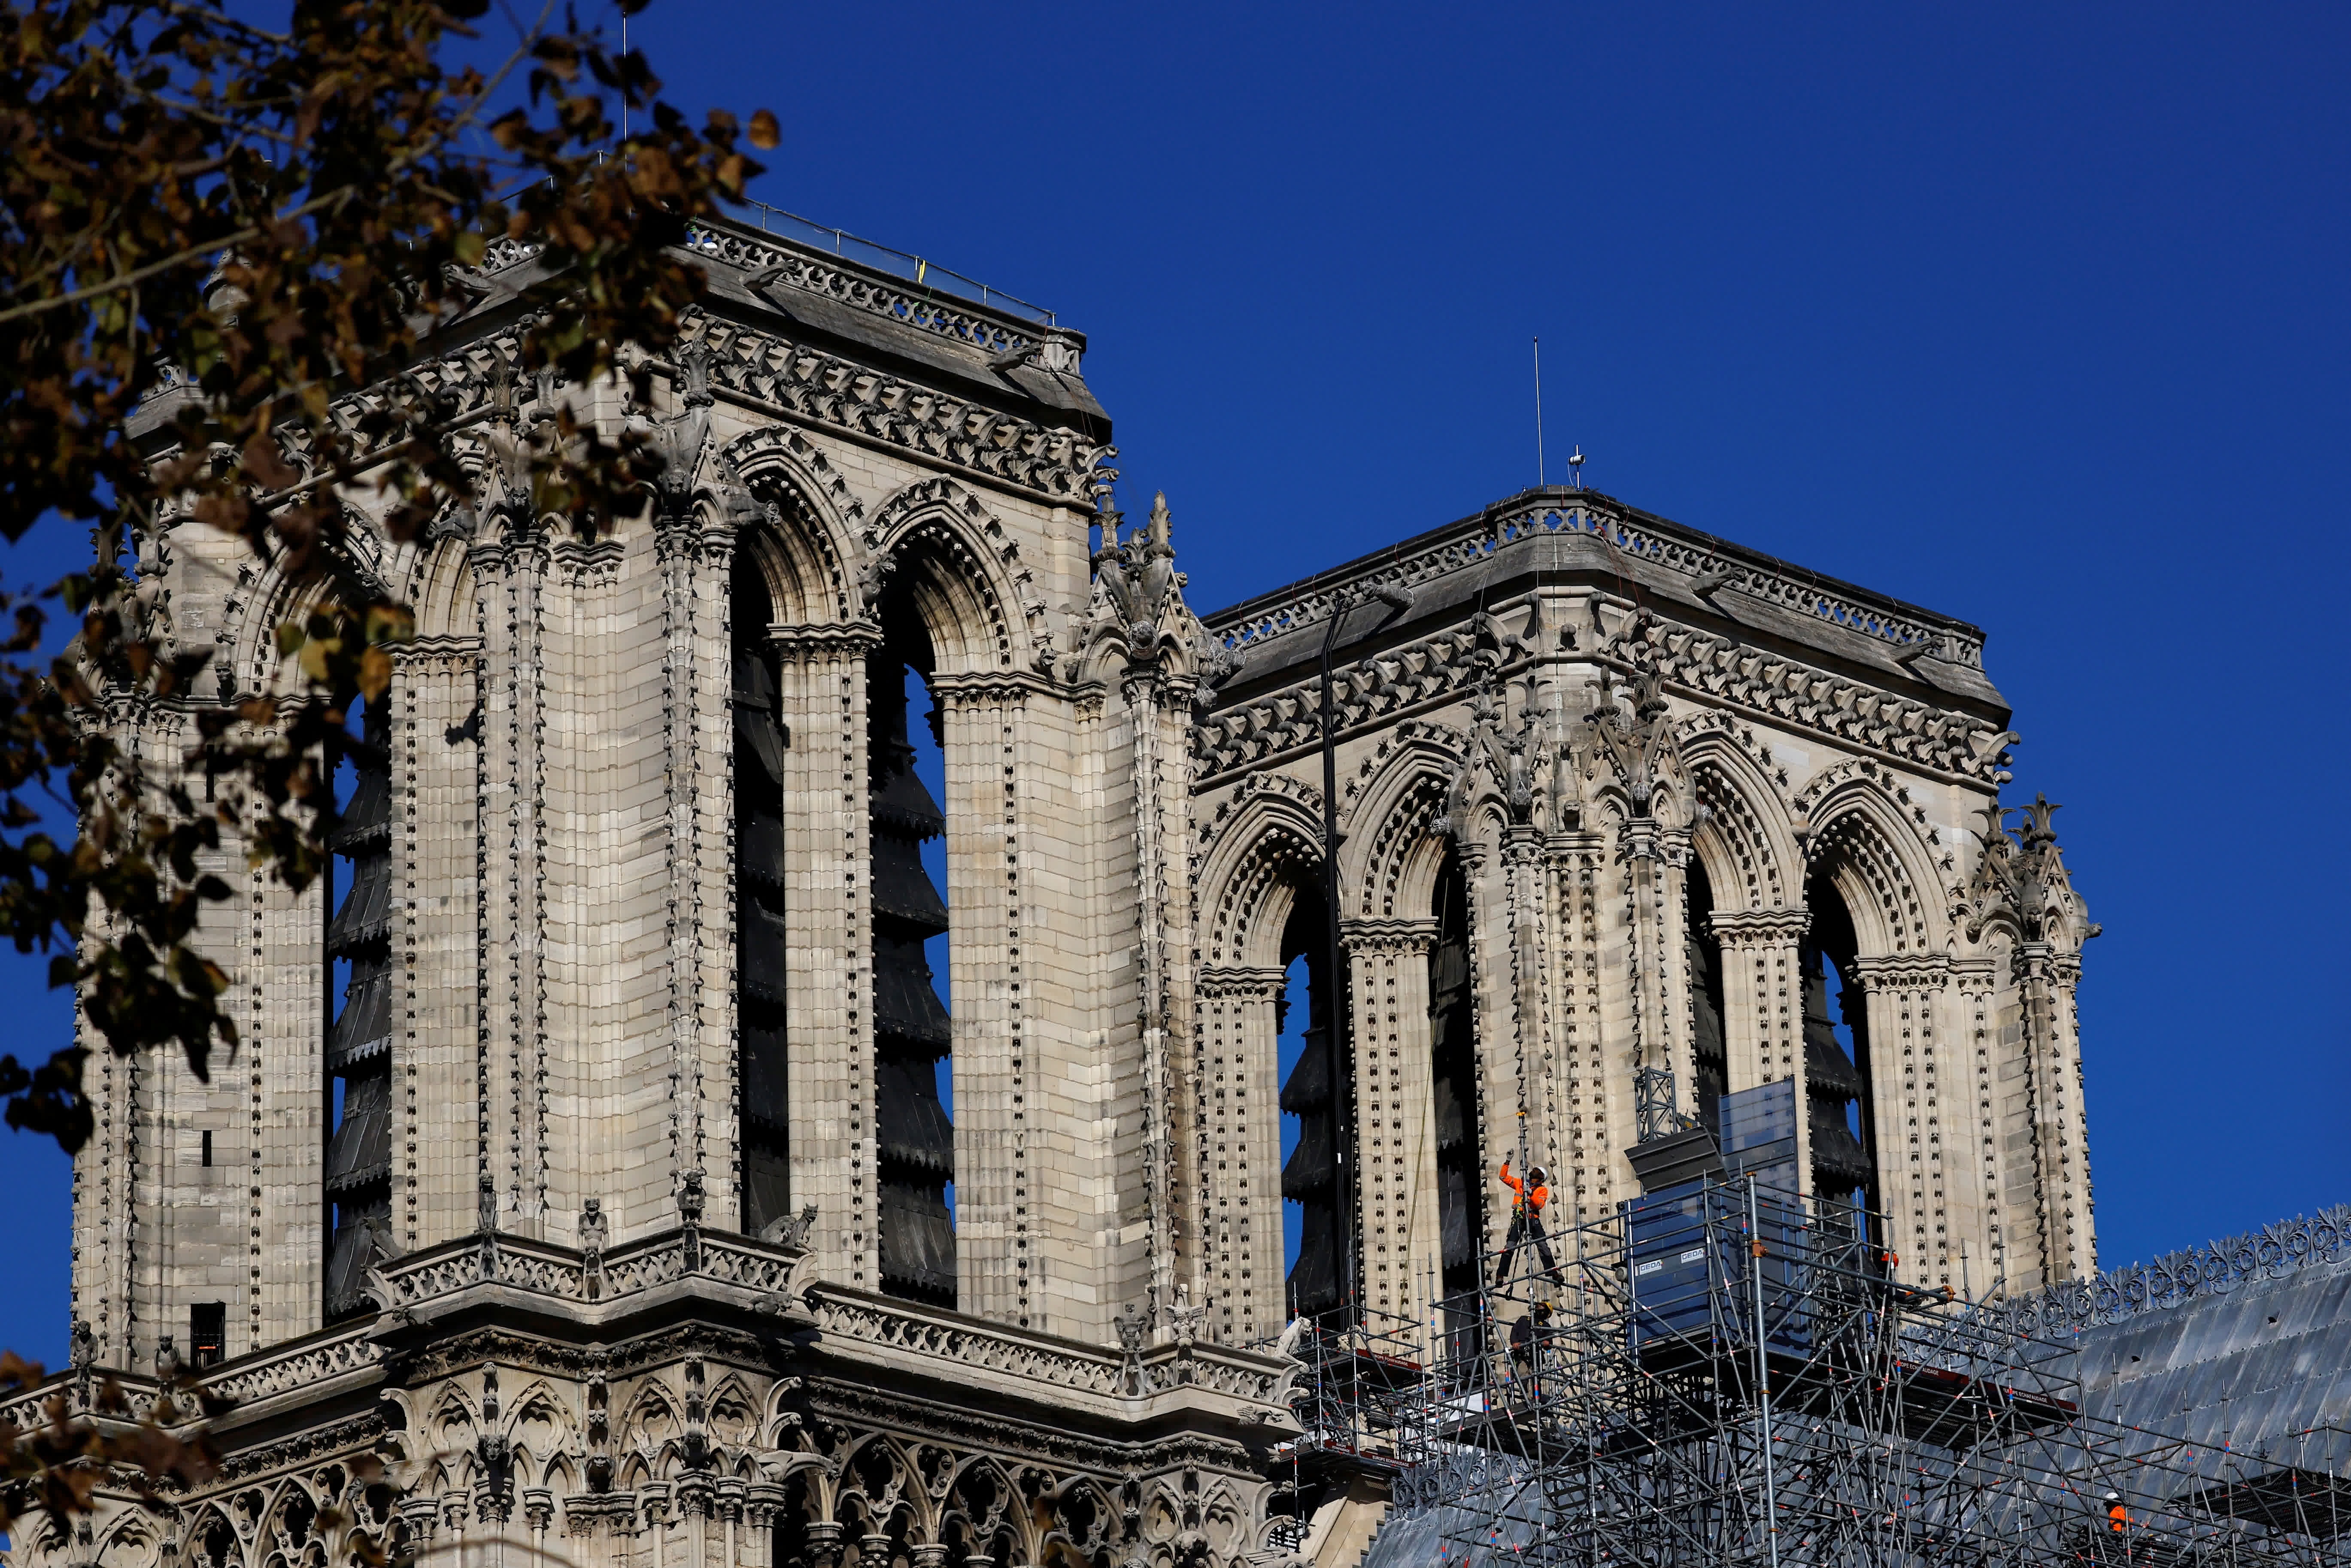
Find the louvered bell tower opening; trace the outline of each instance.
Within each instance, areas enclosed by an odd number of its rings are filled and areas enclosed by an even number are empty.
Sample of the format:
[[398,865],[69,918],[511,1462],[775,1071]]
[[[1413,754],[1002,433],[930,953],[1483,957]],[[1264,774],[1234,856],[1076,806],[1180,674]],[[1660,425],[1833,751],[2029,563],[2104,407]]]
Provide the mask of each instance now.
[[1701,1124],[1720,1141],[1720,1097],[1729,1092],[1725,1030],[1724,968],[1720,942],[1712,926],[1714,905],[1710,882],[1695,854],[1687,863],[1686,878],[1687,925],[1685,948],[1690,996],[1693,1071],[1692,1090]]
[[756,1235],[791,1214],[786,1004],[790,964],[785,913],[786,841],[783,819],[789,731],[780,715],[777,663],[769,639],[772,607],[755,561],[738,558],[732,584],[732,692],[737,871],[737,967],[742,1227]]
[[1867,1017],[1864,990],[1854,970],[1858,943],[1848,911],[1832,882],[1820,875],[1806,887],[1811,928],[1800,950],[1804,998],[1803,1032],[1813,1186],[1818,1197],[1874,1211],[1878,1200]]
[[1283,1076],[1280,1098],[1286,1153],[1281,1182],[1288,1292],[1292,1313],[1316,1314],[1340,1306],[1340,1197],[1337,1161],[1337,1082],[1332,1049],[1332,997],[1327,961],[1325,904],[1318,890],[1301,886],[1285,928],[1280,955],[1288,977],[1277,1014]]
[[349,779],[350,793],[329,845],[334,858],[331,874],[346,890],[327,931],[328,991],[334,1009],[324,1052],[331,1129],[327,1150],[325,1196],[330,1235],[325,1282],[325,1311],[330,1320],[368,1309],[360,1294],[369,1268],[387,1253],[391,1238],[391,1047],[394,1012],[390,941],[392,927],[392,821],[387,725],[381,699],[366,704],[358,741],[344,745],[338,782]]
[[1428,957],[1432,1095],[1443,1293],[1450,1298],[1477,1290],[1487,1184],[1483,1177],[1481,1102],[1479,1095],[1472,1004],[1467,886],[1455,856],[1448,852],[1440,868],[1435,895],[1437,929]]
[[[933,966],[945,967],[949,920],[947,905],[925,862],[925,850],[946,832],[946,818],[923,771],[945,788],[937,762],[944,751],[941,716],[927,685],[933,653],[921,618],[902,594],[884,611],[884,639],[870,662],[868,693],[875,1056],[874,1075],[881,1281],[886,1292],[950,1307],[956,1302],[956,1259],[952,1199],[955,1164],[953,1127],[939,1083],[951,1073],[952,1020]],[[910,723],[918,708],[925,714],[927,746],[919,747]]]

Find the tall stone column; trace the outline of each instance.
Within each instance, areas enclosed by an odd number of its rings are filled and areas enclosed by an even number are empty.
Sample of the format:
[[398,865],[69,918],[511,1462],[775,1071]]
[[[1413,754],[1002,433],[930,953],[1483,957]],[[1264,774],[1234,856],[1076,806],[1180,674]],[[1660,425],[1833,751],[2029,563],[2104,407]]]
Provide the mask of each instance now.
[[482,812],[481,879],[477,908],[481,977],[475,1069],[475,1174],[495,1183],[503,1226],[538,1187],[544,1171],[542,1125],[546,1009],[542,946],[547,833],[543,818],[542,600],[549,562],[549,545],[536,520],[516,516],[499,538],[475,545],[471,553],[484,673],[477,789]]
[[1020,758],[1031,695],[1025,682],[982,676],[942,676],[932,683],[943,712],[953,1046],[957,1306],[964,1312],[1016,1322],[1021,1298],[1034,1293],[1043,1145],[1049,1134],[1031,1109],[1041,1098],[1043,1073],[1061,1065],[1044,1061],[1029,1025],[1036,992],[1029,979],[1034,867],[1029,851],[1030,836],[1051,837],[1046,824],[1031,822]]
[[668,844],[661,895],[666,928],[664,1022],[675,1092],[671,1103],[668,1140],[673,1185],[691,1170],[702,1171],[710,1211],[728,1223],[741,1212],[737,1062],[735,1028],[732,817],[728,781],[732,762],[732,648],[729,617],[736,517],[722,505],[684,503],[667,496],[653,535],[661,605],[664,803]]
[[1955,1137],[1954,1177],[1969,1213],[1954,1233],[1959,1239],[1959,1281],[1971,1293],[1989,1290],[2005,1277],[2009,1260],[2005,1187],[2010,1156],[2001,1135],[2001,1103],[2007,1086],[2001,1071],[2008,1056],[1999,1040],[1998,1005],[1999,978],[1992,957],[1963,958],[1953,963],[1949,1032],[1962,1063],[1953,1070],[1953,1094],[1971,1109],[1963,1116],[1954,1109],[1951,1126],[1964,1129],[1964,1137]]
[[1192,1064],[1194,1289],[1212,1336],[1228,1344],[1245,1344],[1279,1331],[1284,1314],[1284,1253],[1277,1008],[1286,981],[1283,969],[1217,966],[1201,971],[1196,991]]
[[479,779],[484,747],[479,638],[419,639],[402,652],[396,670],[392,719],[393,852],[399,914],[394,940],[398,1003],[395,1029],[392,1219],[398,1242],[409,1250],[444,1241],[474,1229],[478,1186],[477,1067],[482,1015],[481,893],[487,868]]
[[[1723,954],[1725,1003],[1724,1018],[1729,1087],[1733,1092],[1797,1076],[1802,1060],[1802,987],[1799,950],[1810,916],[1802,907],[1718,912],[1710,920]],[[1800,1143],[1805,1139],[1802,1117],[1798,1117]],[[1809,1148],[1800,1148],[1800,1158],[1809,1159]]]
[[1629,1071],[1620,1071],[1609,1048],[1604,935],[1607,881],[1613,877],[1598,835],[1581,831],[1556,835],[1544,848],[1542,862],[1553,932],[1548,972],[1553,994],[1552,1040],[1546,1051],[1530,1052],[1530,1094],[1541,1084],[1546,1091],[1528,1101],[1529,1153],[1520,1156],[1513,1130],[1509,1148],[1515,1157],[1541,1157],[1535,1151],[1547,1151],[1562,1179],[1554,1183],[1562,1219],[1572,1211],[1579,1220],[1605,1213],[1618,1197],[1616,1173],[1621,1147],[1633,1142]]
[[[143,1055],[116,1058],[77,1009],[76,1042],[87,1052],[83,1082],[93,1114],[92,1136],[73,1160],[74,1228],[71,1269],[71,1312],[74,1322],[87,1325],[95,1339],[89,1354],[94,1364],[122,1368],[137,1364],[130,1284],[138,1231],[132,1164],[137,1145],[136,1090]],[[240,1015],[241,1034],[249,1028]]]
[[[1465,890],[1474,1079],[1458,1090],[1476,1099],[1461,1107],[1479,1131],[1480,1167],[1468,1172],[1473,1249],[1480,1260],[1500,1248],[1506,1236],[1508,1210],[1495,1197],[1494,1167],[1516,1136],[1520,1097],[1515,1087],[1527,1077],[1527,1065],[1538,1063],[1547,1081],[1553,1071],[1550,1022],[1550,936],[1540,835],[1514,828],[1499,857],[1473,837],[1457,837],[1453,851]],[[1436,1260],[1441,1275],[1443,1264],[1441,1233]]]
[[[1523,1142],[1539,1161],[1565,1147],[1563,1038],[1572,1032],[1573,987],[1564,984],[1553,930],[1552,879],[1539,835],[1522,826],[1504,832],[1499,856],[1465,837],[1455,847],[1476,913],[1493,906],[1499,915],[1489,934],[1481,921],[1472,919],[1473,960],[1480,972],[1497,975],[1495,1006],[1479,1009],[1492,1024],[1480,1030],[1486,1099],[1489,1108],[1488,1164],[1498,1166],[1504,1156],[1524,1164]],[[1481,1257],[1501,1247],[1505,1233],[1489,1225],[1479,1239]]]
[[2020,995],[2038,1200],[2037,1220],[2043,1284],[2086,1278],[2095,1271],[2095,1243],[2090,1214],[2087,1155],[2079,1131],[2085,1125],[2075,997],[2080,960],[2044,941],[2025,941],[2015,947],[2014,976]]
[[1132,731],[1132,812],[1135,880],[1137,1019],[1143,1078],[1139,1125],[1144,1197],[1148,1217],[1147,1285],[1151,1315],[1162,1321],[1174,1298],[1176,1212],[1175,1076],[1187,1021],[1192,946],[1188,869],[1190,773],[1188,737],[1189,684],[1171,682],[1157,663],[1136,662],[1121,685]]
[[1416,1271],[1438,1251],[1439,1222],[1428,1033],[1427,955],[1437,934],[1433,919],[1360,919],[1342,922],[1342,938],[1353,987],[1351,1021],[1356,1076],[1356,1174],[1362,1301],[1366,1310],[1410,1319],[1417,1315]]
[[867,1290],[878,1289],[873,1082],[871,862],[866,737],[866,661],[879,642],[878,629],[863,623],[849,626],[776,626],[771,634],[778,657],[779,707],[793,724],[784,758],[789,884],[785,913],[795,965],[786,992],[792,1198],[796,1207],[814,1203],[818,1212],[810,1240],[824,1277]]
[[1889,1248],[1899,1256],[1901,1278],[1927,1286],[1958,1282],[1954,1270],[1950,1169],[1947,1147],[1948,1114],[1953,1108],[1953,1075],[1938,1015],[1949,974],[1946,960],[1878,957],[1857,960],[1855,968],[1865,999],[1880,1208],[1887,1218]]
[[1686,851],[1686,836],[1667,832],[1654,818],[1634,817],[1620,831],[1619,845],[1624,863],[1622,889],[1625,961],[1625,989],[1631,1029],[1631,1064],[1634,1070],[1663,1070],[1672,1074],[1675,1108],[1687,1113],[1692,1107],[1688,1037],[1688,1004],[1683,930],[1686,921],[1679,859]]
[[[205,1287],[208,1299],[226,1299],[232,1315],[245,1315],[254,1333],[247,1343],[314,1329],[323,1324],[326,1230],[323,1147],[328,1107],[322,1072],[327,1026],[326,890],[322,878],[297,894],[274,875],[261,874],[247,882],[250,946],[239,977],[254,988],[246,1012],[256,1024],[231,1060],[216,1060],[215,1082],[226,1078],[244,1092],[248,1157],[244,1257],[228,1262],[249,1293]],[[132,1162],[143,1183],[165,1178],[141,1194],[141,1208],[152,1228],[168,1231],[179,1193],[172,1182],[171,1128],[142,1116],[141,1131],[151,1140]],[[173,1333],[182,1355],[188,1354],[188,1301],[201,1299],[186,1289],[204,1276],[172,1267],[174,1291],[154,1301],[136,1347],[142,1357],[153,1354],[156,1333]],[[138,1079],[152,1094],[172,1084],[195,1088],[183,1064],[159,1051],[142,1066]],[[166,1264],[160,1233],[141,1249],[140,1264]]]

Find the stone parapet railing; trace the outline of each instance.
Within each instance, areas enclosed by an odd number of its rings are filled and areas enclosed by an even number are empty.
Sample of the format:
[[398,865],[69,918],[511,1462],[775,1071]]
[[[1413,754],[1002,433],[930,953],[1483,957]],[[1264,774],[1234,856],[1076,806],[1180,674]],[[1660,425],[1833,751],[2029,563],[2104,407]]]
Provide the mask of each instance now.
[[2085,1281],[2073,1281],[1991,1307],[2018,1335],[2055,1341],[2085,1328],[2124,1322],[2131,1318],[2228,1294],[2258,1281],[2283,1278],[2304,1268],[2335,1262],[2351,1254],[2351,1206],[2335,1206],[2230,1239],[2177,1251],[2147,1263],[2117,1267]]
[[[915,1359],[951,1382],[988,1374],[1115,1401],[1145,1399],[1189,1389],[1271,1409],[1283,1408],[1286,1366],[1268,1357],[1206,1343],[1165,1343],[1123,1350],[1063,1340],[914,1303],[810,1281],[808,1254],[732,1233],[675,1231],[614,1249],[594,1262],[580,1250],[524,1238],[495,1234],[463,1239],[396,1260],[371,1272],[370,1290],[381,1312],[229,1362],[202,1375],[207,1393],[238,1406],[374,1368],[383,1360],[385,1331],[400,1322],[429,1319],[487,1290],[598,1318],[628,1312],[635,1299],[664,1287],[734,1286],[816,1327],[816,1348],[855,1357],[861,1347]],[[78,1375],[68,1371],[0,1403],[0,1417],[24,1427],[41,1421],[47,1403],[63,1391],[76,1407],[88,1407]],[[134,1410],[148,1408],[161,1388],[153,1376],[94,1368],[87,1381],[89,1398],[109,1378],[123,1390]]]
[[534,1295],[571,1302],[611,1301],[694,1275],[762,1291],[783,1290],[803,1254],[729,1233],[703,1230],[691,1235],[679,1231],[621,1246],[602,1254],[598,1269],[579,1250],[520,1237],[471,1238],[403,1258],[378,1269],[371,1278],[374,1294],[387,1310],[414,1308],[473,1285],[498,1284]]
[[1145,1398],[1189,1387],[1254,1404],[1279,1406],[1284,1401],[1284,1363],[1207,1343],[1162,1343],[1129,1353],[1046,1336],[872,1294],[818,1284],[809,1289],[810,1304],[822,1335],[901,1351],[979,1372],[998,1373],[1108,1398]]
[[816,295],[854,310],[931,334],[962,342],[993,356],[1027,346],[1035,340],[1035,326],[1003,317],[960,299],[945,299],[787,239],[737,229],[697,224],[690,231],[686,246],[697,254],[746,273],[768,275],[768,286]]
[[[744,273],[765,275],[763,287],[788,288],[819,296],[852,309],[964,343],[994,356],[1034,342],[1050,323],[1022,319],[1021,308],[1050,319],[1050,314],[1005,296],[1001,312],[985,302],[953,297],[825,251],[810,242],[735,225],[697,222],[690,226],[685,244],[696,255]],[[544,247],[537,244],[499,239],[486,248],[482,270],[493,275],[533,260]],[[925,264],[925,275],[983,290],[985,287]]]
[[1482,563],[1510,543],[1550,533],[1592,536],[1629,556],[1708,583],[1705,591],[1744,594],[1907,651],[1916,649],[1952,664],[1980,669],[1983,637],[1979,628],[1817,574],[1665,519],[1645,517],[1596,493],[1552,488],[1514,499],[1405,542],[1389,552],[1360,560],[1202,618],[1211,636],[1236,653],[1327,620],[1333,610],[1375,586],[1408,591]]

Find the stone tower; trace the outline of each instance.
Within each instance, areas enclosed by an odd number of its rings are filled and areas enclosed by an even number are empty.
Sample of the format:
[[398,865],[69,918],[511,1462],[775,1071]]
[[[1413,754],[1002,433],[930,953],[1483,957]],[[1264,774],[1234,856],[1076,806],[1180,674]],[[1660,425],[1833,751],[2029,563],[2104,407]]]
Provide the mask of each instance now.
[[[1218,1333],[1243,1341],[1333,1293],[1348,1250],[1366,1304],[1405,1316],[1475,1281],[1475,1261],[1504,1245],[1510,1196],[1491,1176],[1501,1158],[1547,1165],[1560,1211],[1596,1218],[1637,1192],[1625,1152],[1667,1117],[1707,1123],[1721,1093],[1794,1078],[1802,1164],[1815,1192],[1865,1204],[1901,1276],[1926,1284],[2028,1290],[2089,1272],[2095,1258],[2074,1001],[2087,921],[2060,862],[2045,801],[2024,810],[2021,841],[2002,827],[2010,711],[1984,674],[1976,629],[1580,490],[1541,489],[1207,618],[1202,714],[1194,734],[1194,882],[1198,945],[1186,1145],[1198,1239],[1184,1257]],[[1283,1082],[1272,1045],[1290,961],[1326,922],[1321,661],[1330,645],[1341,938],[1353,1058],[1333,1074],[1311,1040]],[[1353,1134],[1311,1138],[1275,1177],[1276,1111],[1321,1105],[1335,1083]],[[1282,1295],[1280,1200],[1305,1204],[1307,1238]],[[1337,1224],[1318,1232],[1316,1197],[1343,1175],[1334,1149],[1357,1155]]]
[[[1542,490],[1203,621],[1186,603],[1165,502],[1131,530],[1110,501],[1110,423],[1083,382],[1079,334],[734,225],[695,234],[711,290],[650,400],[512,374],[526,249],[493,253],[489,293],[414,372],[460,409],[479,489],[416,543],[391,545],[354,497],[351,570],[416,608],[419,631],[354,749],[334,883],[298,895],[221,854],[238,897],[205,927],[245,1042],[208,1085],[165,1061],[92,1059],[99,1132],[76,1167],[76,1361],[140,1389],[190,1359],[225,1398],[224,1476],[158,1515],[118,1500],[95,1521],[27,1529],[25,1561],[260,1567],[363,1530],[488,1561],[513,1545],[610,1568],[1196,1563],[1343,1557],[1364,1499],[1276,1485],[1294,1366],[1270,1346],[1293,1312],[1353,1304],[1413,1319],[1502,1242],[1496,1163],[1548,1163],[1562,1206],[1594,1218],[1628,1194],[1641,1107],[1704,1121],[1719,1092],[1795,1078],[1814,1181],[1878,1207],[1905,1276],[1955,1283],[1964,1255],[2016,1289],[2088,1271],[2094,1258],[2072,999],[2085,924],[2039,807],[2015,839],[2000,826],[2008,721],[1972,629],[1579,491]],[[192,526],[152,542],[176,635],[218,650],[185,706],[120,711],[125,742],[174,757],[199,706],[287,685],[272,631],[320,592]],[[640,511],[581,538],[534,515],[509,459],[555,408],[653,439],[668,464]],[[1325,794],[1320,661],[1329,650],[1334,796]]]

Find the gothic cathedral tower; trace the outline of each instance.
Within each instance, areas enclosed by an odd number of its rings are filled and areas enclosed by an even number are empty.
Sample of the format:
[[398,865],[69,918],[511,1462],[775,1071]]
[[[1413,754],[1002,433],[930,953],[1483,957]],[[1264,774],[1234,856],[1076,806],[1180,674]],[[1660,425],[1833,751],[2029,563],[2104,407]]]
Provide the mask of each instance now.
[[[73,1396],[106,1368],[138,1397],[188,1364],[225,1399],[223,1476],[155,1512],[119,1497],[92,1522],[27,1527],[20,1561],[255,1567],[350,1551],[354,1530],[417,1552],[530,1548],[599,1568],[1240,1563],[1367,1531],[1365,1497],[1280,1479],[1297,1369],[1274,1341],[1298,1312],[1423,1313],[1503,1243],[1498,1163],[1544,1164],[1564,1215],[1598,1219],[1628,1195],[1644,1097],[1702,1124],[1720,1093],[1793,1079],[1813,1186],[1871,1209],[1904,1278],[2024,1289],[2088,1272],[2094,1253],[2073,999],[2086,924],[2042,806],[2003,827],[2008,716],[1971,628],[1577,490],[1540,490],[1203,621],[1186,603],[1165,501],[1132,528],[1113,504],[1109,421],[1082,380],[1083,338],[1040,316],[946,297],[789,239],[723,225],[692,237],[711,289],[652,395],[515,376],[516,288],[538,265],[527,248],[493,253],[489,293],[412,374],[461,410],[478,492],[414,543],[391,544],[354,497],[350,570],[416,609],[418,633],[350,745],[333,878],[298,894],[220,854],[236,899],[205,926],[244,1042],[208,1084],[167,1061],[91,1058],[99,1133],[76,1164]],[[272,631],[325,591],[190,525],[152,543],[176,635],[218,651],[185,705],[119,715],[127,745],[175,757],[198,707],[288,685]],[[641,431],[666,459],[640,511],[581,538],[535,514],[507,460],[558,406],[606,432]]]

